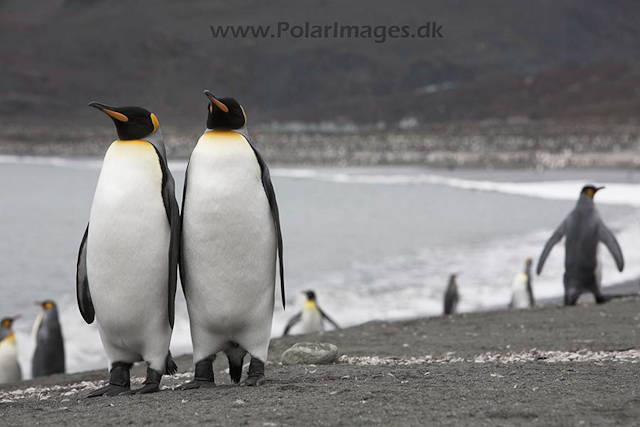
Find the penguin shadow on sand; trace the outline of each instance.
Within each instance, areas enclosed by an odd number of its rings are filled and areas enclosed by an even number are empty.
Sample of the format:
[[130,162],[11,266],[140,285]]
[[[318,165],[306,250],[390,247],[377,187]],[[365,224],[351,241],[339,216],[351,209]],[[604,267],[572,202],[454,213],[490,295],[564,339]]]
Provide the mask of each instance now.
[[301,334],[307,334],[320,332],[324,331],[324,323],[325,321],[331,324],[336,329],[340,329],[339,325],[327,315],[325,311],[319,306],[316,295],[314,291],[309,290],[304,292],[306,300],[300,312],[291,318],[287,324],[284,331],[283,336],[287,336],[293,327],[300,324],[300,330]]
[[457,278],[458,274],[451,274],[444,295],[444,305],[443,316],[452,315],[456,313],[457,308],[460,298],[458,290],[457,282]]
[[622,251],[614,235],[602,220],[594,202],[594,197],[596,193],[604,188],[591,185],[585,185],[580,192],[576,206],[561,223],[546,243],[538,261],[536,272],[540,275],[546,260],[554,246],[565,237],[565,271],[563,280],[564,284],[564,305],[575,305],[580,295],[586,292],[593,294],[598,305],[607,301],[613,296],[606,296],[602,293],[601,284],[601,264],[598,258],[598,244],[602,242],[614,258],[618,270],[622,273],[624,266],[624,260]]
[[18,351],[16,337],[12,327],[14,322],[22,316],[17,315],[16,316],[3,318],[0,322],[0,384],[16,383],[22,380],[22,372],[18,360]]

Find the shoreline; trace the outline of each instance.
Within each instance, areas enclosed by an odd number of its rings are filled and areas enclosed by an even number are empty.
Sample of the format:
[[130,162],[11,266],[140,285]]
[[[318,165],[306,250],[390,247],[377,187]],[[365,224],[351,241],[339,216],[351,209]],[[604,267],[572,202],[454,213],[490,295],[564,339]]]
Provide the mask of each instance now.
[[[379,129],[368,127],[326,128],[302,125],[296,131],[286,127],[258,126],[251,128],[251,139],[268,163],[287,165],[291,164],[349,166],[400,165],[426,166],[448,168],[466,168],[481,167],[503,169],[534,169],[617,168],[640,169],[640,126],[634,122],[620,123],[597,120],[592,122],[542,119],[536,120],[511,120],[507,119],[440,123],[405,129],[384,127]],[[103,157],[109,142],[114,139],[113,129],[108,126],[75,128],[60,126],[27,126],[11,123],[0,128],[0,153],[6,155],[74,158],[83,157]],[[201,128],[187,129],[167,127],[163,130],[169,158],[173,160],[187,160],[201,133]]]

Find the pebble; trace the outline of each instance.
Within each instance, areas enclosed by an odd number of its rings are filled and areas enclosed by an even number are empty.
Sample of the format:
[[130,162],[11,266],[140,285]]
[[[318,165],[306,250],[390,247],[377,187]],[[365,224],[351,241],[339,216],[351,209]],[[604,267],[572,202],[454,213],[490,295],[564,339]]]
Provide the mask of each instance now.
[[283,353],[281,359],[281,363],[284,365],[311,365],[330,364],[336,361],[338,353],[338,349],[334,344],[313,342],[304,342],[302,343],[297,343]]

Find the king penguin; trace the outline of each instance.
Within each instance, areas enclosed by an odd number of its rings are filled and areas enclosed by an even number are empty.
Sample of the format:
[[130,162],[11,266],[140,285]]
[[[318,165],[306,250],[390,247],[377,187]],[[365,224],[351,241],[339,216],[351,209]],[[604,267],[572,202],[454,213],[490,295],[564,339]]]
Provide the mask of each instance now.
[[193,345],[195,369],[194,380],[184,385],[183,389],[215,387],[212,363],[217,353],[222,351],[227,354],[231,379],[235,383],[240,382],[244,357],[248,351],[251,357],[248,376],[241,385],[258,386],[264,382],[264,370],[270,339],[275,295],[276,259],[279,258],[280,282],[283,307],[284,293],[283,249],[278,207],[268,167],[249,139],[244,110],[237,101],[231,98],[217,98],[207,89],[207,128],[192,152],[186,172],[182,215],[183,227],[180,270],[189,315]]
[[61,373],[65,373],[65,356],[64,343],[56,305],[54,301],[50,300],[36,303],[42,308],[39,314],[34,325],[33,332],[35,339],[35,350],[32,361],[32,377],[44,376]]
[[525,262],[525,269],[514,277],[512,284],[512,299],[510,305],[511,308],[519,309],[524,308],[530,308],[534,306],[535,302],[532,289],[532,285],[531,268],[532,262],[531,258],[527,258]]
[[603,242],[612,255],[620,272],[624,269],[624,261],[622,251],[615,237],[602,220],[594,204],[595,193],[604,188],[591,185],[586,185],[582,189],[576,206],[559,226],[545,245],[537,266],[537,275],[541,273],[545,261],[555,244],[565,237],[565,271],[564,275],[565,305],[574,305],[581,294],[586,291],[593,293],[597,303],[605,303],[608,299],[602,293],[600,267],[598,259],[598,243]]
[[0,384],[14,383],[22,380],[22,375],[20,366],[17,359],[18,352],[15,334],[12,329],[13,322],[21,316],[15,316],[13,317],[6,317],[0,321]]
[[174,322],[174,309],[179,251],[180,219],[174,188],[174,180],[168,168],[165,148],[158,120],[155,115],[140,107],[113,107],[93,102],[88,105],[96,108],[109,116],[115,124],[119,139],[111,144],[105,155],[91,209],[90,220],[81,243],[77,267],[77,295],[80,312],[87,323],[92,323],[95,317],[110,369],[109,384],[90,393],[88,397],[131,393],[129,371],[133,363],[144,360],[147,364],[147,376],[143,387],[132,392],[140,394],[158,391],[162,375],[175,373],[177,368],[168,350]]
[[459,299],[457,284],[457,275],[453,273],[450,277],[448,285],[445,292],[444,299],[444,315],[450,315],[455,313]]
[[320,332],[324,330],[323,320],[325,320],[332,324],[336,329],[340,329],[337,323],[330,318],[318,305],[316,295],[314,291],[306,291],[305,293],[307,300],[301,311],[298,314],[291,318],[286,326],[283,336],[287,336],[292,327],[301,321],[302,326],[302,333],[305,334]]

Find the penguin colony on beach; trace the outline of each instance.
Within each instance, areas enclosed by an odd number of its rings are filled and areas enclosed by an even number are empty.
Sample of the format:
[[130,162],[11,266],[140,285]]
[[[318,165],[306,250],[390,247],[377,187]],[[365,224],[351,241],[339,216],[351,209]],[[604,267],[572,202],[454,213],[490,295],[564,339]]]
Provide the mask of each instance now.
[[[158,392],[162,376],[178,370],[168,349],[174,324],[177,276],[179,271],[187,304],[193,344],[194,378],[181,388],[215,387],[213,362],[219,351],[227,354],[231,381],[240,383],[245,355],[250,354],[249,373],[241,385],[256,386],[263,384],[275,301],[277,272],[283,307],[285,303],[283,245],[278,206],[268,167],[249,139],[245,110],[233,98],[218,98],[207,90],[207,127],[193,150],[186,170],[181,215],[159,123],[156,115],[141,107],[113,107],[95,102],[88,104],[109,116],[115,125],[118,138],[107,150],[95,192],[89,220],[81,242],[77,262],[77,304],[86,323],[96,322],[109,365],[109,384],[90,393],[88,397]],[[574,305],[583,292],[592,292],[599,304],[608,300],[601,292],[601,270],[597,255],[598,242],[605,243],[621,272],[624,265],[623,254],[613,234],[602,221],[592,199],[602,187],[584,186],[577,204],[546,243],[536,269],[539,275],[553,246],[565,237],[566,252],[564,281],[566,305]],[[33,377],[65,372],[64,344],[56,303],[48,300],[37,303],[42,309],[32,330],[36,345],[32,362]],[[0,324],[0,383],[20,381],[22,377],[12,325],[19,316],[3,318]],[[325,319],[339,330],[339,326],[320,308],[314,291],[307,291],[303,309],[288,321],[284,335],[300,322],[303,334],[323,331]],[[534,305],[531,271],[532,259],[526,259],[524,268],[512,281],[511,308],[528,308]],[[460,299],[456,274],[451,275],[444,296],[444,315],[454,314]],[[131,391],[130,368],[138,360],[147,363],[146,379],[142,387]]]
[[340,329],[337,323],[330,318],[318,305],[316,295],[314,291],[306,291],[305,294],[307,299],[301,311],[289,320],[284,331],[283,336],[287,336],[293,326],[300,322],[302,326],[302,333],[306,334],[320,332],[324,330],[324,320],[325,320],[332,324],[336,329]]

